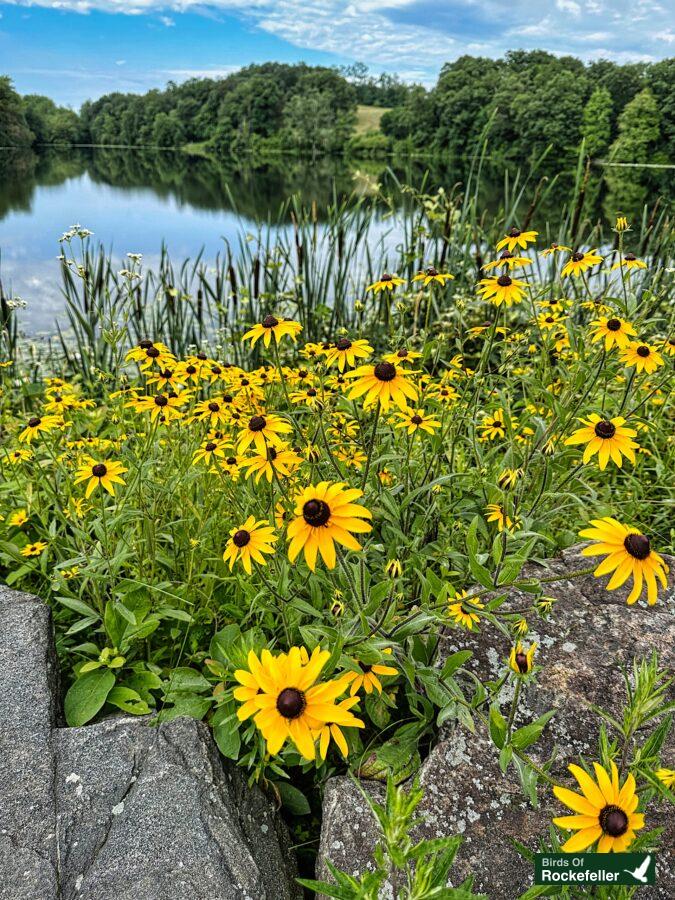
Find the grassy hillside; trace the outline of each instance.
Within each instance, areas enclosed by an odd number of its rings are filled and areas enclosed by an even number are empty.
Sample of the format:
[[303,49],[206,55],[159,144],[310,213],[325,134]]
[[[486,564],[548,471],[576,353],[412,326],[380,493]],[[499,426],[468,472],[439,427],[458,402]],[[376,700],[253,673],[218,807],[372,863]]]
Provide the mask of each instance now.
[[358,105],[357,110],[357,122],[355,128],[355,134],[362,134],[371,131],[375,131],[379,130],[380,120],[383,114],[388,111],[388,107]]

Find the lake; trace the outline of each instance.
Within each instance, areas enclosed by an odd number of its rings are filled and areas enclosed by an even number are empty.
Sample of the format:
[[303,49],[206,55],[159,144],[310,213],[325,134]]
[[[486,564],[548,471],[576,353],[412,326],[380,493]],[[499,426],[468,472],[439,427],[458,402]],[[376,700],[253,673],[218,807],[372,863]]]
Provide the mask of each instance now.
[[[220,164],[207,158],[173,152],[102,148],[73,148],[34,154],[0,149],[0,279],[6,294],[26,301],[28,307],[20,313],[21,326],[29,335],[50,331],[63,306],[57,257],[60,252],[59,236],[77,222],[86,228],[121,262],[127,252],[143,254],[145,267],[152,267],[164,243],[173,259],[195,258],[201,251],[207,262],[223,249],[223,240],[236,247],[241,236],[260,227],[289,227],[278,214],[283,200],[295,192],[306,205],[314,204],[319,223],[333,199],[371,191],[376,183],[392,189],[397,181],[433,189],[441,185],[448,189],[465,177],[456,167],[435,165],[425,176],[426,166],[416,163],[393,165],[378,161],[349,162],[326,158],[315,162],[290,159],[255,167]],[[503,202],[505,168],[497,167],[482,176],[478,200],[490,211],[497,211]],[[646,200],[651,187],[633,172],[626,172],[627,194],[621,198],[621,211],[630,213]],[[608,197],[599,174],[588,214],[612,216],[617,210],[617,200]],[[381,218],[371,238],[395,243],[400,235],[396,219],[383,205]],[[536,213],[534,225],[555,216],[558,193],[552,192]],[[573,175],[566,172],[559,182],[561,191],[568,190]],[[523,207],[530,205],[535,180],[523,196]],[[405,196],[395,192],[397,204],[405,204]],[[513,181],[517,174],[514,166],[507,176]]]

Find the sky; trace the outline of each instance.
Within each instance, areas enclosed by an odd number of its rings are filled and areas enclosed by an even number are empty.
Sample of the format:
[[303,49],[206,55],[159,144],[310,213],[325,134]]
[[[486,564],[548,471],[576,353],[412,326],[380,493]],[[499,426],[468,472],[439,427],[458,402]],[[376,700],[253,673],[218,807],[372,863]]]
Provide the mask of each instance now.
[[491,0],[234,0],[0,0],[0,74],[9,74],[20,93],[41,93],[74,108],[109,91],[139,92],[196,76],[221,77],[245,65],[272,60],[327,65],[366,62],[374,74],[384,71],[399,74],[402,79],[432,85],[443,63],[465,54],[499,57],[508,49],[543,49],[558,54],[572,54],[585,59],[607,58],[618,62],[651,61],[675,55],[675,30],[671,0],[512,0],[506,3]]

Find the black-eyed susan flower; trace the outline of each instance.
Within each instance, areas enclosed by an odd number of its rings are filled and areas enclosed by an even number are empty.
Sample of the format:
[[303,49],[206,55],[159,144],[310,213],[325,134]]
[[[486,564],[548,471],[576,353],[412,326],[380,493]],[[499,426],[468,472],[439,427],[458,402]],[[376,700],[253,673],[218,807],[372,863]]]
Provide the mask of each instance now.
[[645,262],[639,259],[632,253],[627,253],[618,261],[612,265],[612,271],[620,268],[624,268],[630,271],[638,269],[646,269],[647,265]]
[[286,444],[281,444],[277,447],[267,446],[265,453],[258,453],[242,461],[241,465],[246,471],[246,479],[254,475],[257,484],[263,476],[271,483],[275,475],[280,478],[289,477],[303,462],[302,458],[298,455]]
[[575,778],[581,790],[581,794],[561,786],[554,786],[553,791],[558,800],[576,814],[553,818],[553,823],[559,827],[576,832],[561,846],[564,852],[577,853],[587,849],[597,842],[597,852],[625,852],[634,840],[636,832],[644,827],[644,815],[636,812],[639,802],[633,775],[629,774],[621,786],[616,765],[611,760],[609,772],[598,763],[594,763],[596,781],[581,767],[571,764],[567,767]]
[[183,414],[181,408],[185,403],[186,395],[164,394],[159,394],[152,396],[139,397],[126,403],[124,407],[129,407],[138,413],[150,413],[151,422],[158,421],[167,423],[181,418]]
[[47,542],[41,541],[36,541],[25,545],[20,552],[22,556],[27,557],[39,556],[48,546]]
[[664,340],[661,348],[661,351],[672,357],[675,356],[675,337],[669,337],[668,339]]
[[224,459],[227,453],[230,448],[222,440],[208,440],[202,443],[198,449],[193,453],[193,466],[202,463],[208,466],[212,465],[216,459]]
[[54,415],[44,415],[31,417],[24,428],[19,435],[19,441],[23,443],[30,443],[42,434],[46,434],[60,427],[62,423],[62,419],[58,416]]
[[[318,739],[319,749],[319,754],[322,760],[326,759],[327,753],[331,738],[338,747],[343,757],[347,758],[349,750],[348,745],[340,726],[334,723],[324,723],[313,736]],[[341,700],[337,705],[340,709],[349,710],[353,708],[359,701],[358,695]]]
[[592,343],[596,343],[604,338],[605,350],[609,351],[615,346],[620,349],[628,347],[631,341],[631,336],[636,336],[636,332],[633,326],[628,322],[616,316],[607,317],[607,315],[590,322],[593,327],[592,338]]
[[509,230],[507,235],[497,243],[496,248],[499,251],[505,248],[511,253],[518,247],[524,250],[529,243],[535,242],[538,234],[538,232],[530,230],[528,231],[520,231],[518,228],[514,227]]
[[467,591],[460,591],[448,598],[448,615],[456,624],[471,631],[479,625],[480,621],[480,615],[479,611],[484,608],[484,604],[476,598],[467,598]]
[[649,605],[655,604],[658,596],[657,578],[664,589],[668,586],[666,575],[668,568],[661,556],[652,549],[650,539],[634,527],[624,525],[612,517],[606,517],[589,522],[592,527],[579,531],[580,537],[595,542],[581,550],[583,556],[605,556],[604,560],[598,565],[593,574],[597,577],[614,573],[607,585],[607,590],[619,589],[632,575],[633,587],[627,599],[628,604],[634,604],[642,594],[644,582],[647,587],[647,597]]
[[504,274],[498,277],[488,277],[480,280],[477,291],[483,299],[498,307],[504,304],[508,306],[519,303],[524,299],[527,282],[512,278],[508,275]]
[[252,416],[240,431],[237,440],[237,449],[240,454],[253,444],[259,455],[265,454],[267,446],[279,446],[283,441],[283,435],[292,432],[292,426],[278,415],[265,413]]
[[547,256],[555,254],[561,252],[567,252],[571,253],[573,251],[570,247],[553,242],[548,248],[547,248],[542,251],[542,255]]
[[603,259],[596,250],[586,251],[574,251],[564,266],[561,273],[563,277],[570,276],[579,277],[595,265],[602,263]]
[[402,565],[399,559],[395,558],[388,560],[385,566],[385,573],[389,578],[394,579],[401,577],[402,573]]
[[487,523],[496,522],[499,533],[505,530],[517,529],[520,525],[517,519],[514,521],[506,512],[504,508],[501,504],[493,503],[487,505],[485,509]]
[[429,266],[423,271],[418,272],[412,279],[413,282],[422,282],[423,286],[428,286],[429,284],[436,283],[444,286],[447,281],[455,279],[452,274],[439,272],[435,267]]
[[242,703],[237,714],[241,722],[252,716],[265,741],[270,755],[275,756],[289,739],[304,759],[312,760],[316,757],[315,741],[324,724],[329,723],[344,727],[364,727],[364,723],[343,706],[336,704],[336,700],[345,690],[344,679],[316,683],[331,654],[317,646],[310,657],[298,647],[292,647],[288,652],[273,656],[268,649],[263,650],[259,659],[253,650],[248,653],[248,670],[235,670],[235,677],[241,686],[234,689],[234,698]]
[[420,430],[432,435],[441,425],[440,421],[429,415],[422,409],[411,409],[409,408],[401,412],[395,413],[399,421],[395,424],[396,429],[405,428],[410,436]]
[[229,421],[229,406],[218,397],[214,397],[199,402],[195,404],[194,411],[190,421],[194,422],[197,421],[205,422],[212,428],[216,428],[224,424]]
[[497,480],[498,485],[503,489],[511,488],[515,486],[517,482],[523,475],[523,469],[519,468],[514,469],[512,468],[504,468],[499,474]]
[[335,455],[338,460],[343,463],[349,468],[360,470],[367,459],[366,454],[357,447],[350,446],[335,449]]
[[538,645],[534,641],[526,652],[520,640],[511,649],[509,660],[509,667],[518,675],[526,675],[530,673],[534,666],[534,656]]
[[408,380],[409,372],[400,368],[393,362],[383,361],[373,365],[365,365],[345,374],[345,378],[353,378],[357,379],[348,389],[348,399],[355,399],[364,395],[364,409],[379,402],[386,412],[392,403],[402,410],[407,408],[408,400],[416,400],[418,395],[418,389]]
[[413,350],[405,347],[402,347],[395,351],[384,355],[382,360],[398,365],[411,362],[417,359],[421,358],[422,354],[418,351]]
[[21,528],[27,522],[29,518],[25,509],[21,509],[11,515],[8,520],[8,525],[12,527],[16,527]]
[[339,371],[343,372],[347,366],[352,367],[356,365],[357,359],[365,359],[373,353],[373,349],[366,339],[352,341],[346,337],[340,337],[325,353],[325,363],[327,368],[337,364]]
[[507,425],[505,421],[505,415],[503,409],[498,409],[494,414],[490,415],[486,414],[478,425],[481,434],[480,435],[482,440],[488,440],[503,439],[506,435]]
[[[344,681],[345,685],[350,685],[350,695],[355,696],[362,687],[366,694],[371,694],[374,690],[382,694],[382,684],[377,676],[398,676],[398,670],[392,666],[385,665],[381,663],[368,664],[355,660],[358,670],[347,672],[344,677]],[[384,654],[391,655],[392,650],[388,648],[383,651]]]
[[98,461],[88,456],[83,463],[77,470],[74,480],[75,485],[87,481],[87,486],[85,492],[85,498],[89,498],[99,485],[112,496],[115,496],[115,484],[126,485],[121,476],[129,470],[119,462],[113,461]]
[[568,446],[586,444],[583,456],[583,462],[587,463],[597,453],[599,466],[601,470],[605,469],[610,458],[620,469],[622,466],[622,455],[627,457],[631,462],[635,464],[635,452],[640,446],[632,439],[637,435],[637,431],[624,425],[626,421],[622,416],[606,419],[597,414],[591,414],[588,419],[580,419],[584,427],[577,430],[564,442]]
[[618,216],[615,223],[614,230],[619,233],[624,232],[631,229],[626,216]]
[[384,273],[379,279],[367,287],[367,291],[373,291],[375,294],[385,290],[388,291],[393,291],[396,287],[405,283],[403,279],[395,275],[388,273]]
[[32,459],[33,455],[30,449],[18,448],[11,451],[8,455],[10,464],[14,465],[18,465],[31,459]]
[[537,316],[537,326],[543,331],[559,330],[565,327],[564,323],[567,316],[562,315],[551,312],[543,312]]
[[352,534],[371,532],[372,526],[364,519],[372,519],[371,511],[353,502],[362,496],[362,491],[348,487],[343,483],[321,482],[307,487],[296,495],[295,519],[288,526],[287,534],[289,543],[288,552],[290,561],[294,562],[301,550],[310,569],[315,570],[318,552],[327,566],[332,569],[336,564],[335,541],[350,550],[360,551],[361,546]]
[[638,340],[630,342],[629,346],[622,350],[620,358],[622,363],[627,367],[634,367],[638,373],[644,372],[651,375],[658,368],[664,364],[663,358],[656,348],[644,342]]
[[483,271],[488,272],[498,268],[502,268],[510,270],[517,268],[524,267],[532,264],[532,260],[528,257],[519,256],[506,250],[496,259],[487,263],[482,266]]
[[142,371],[149,369],[154,366],[164,369],[173,365],[176,361],[174,356],[166,345],[161,342],[144,339],[139,342],[137,346],[128,351],[125,357],[126,361],[134,361],[138,363]]
[[451,406],[459,397],[457,391],[452,387],[446,384],[441,384],[439,385],[432,385],[429,389],[428,394],[440,404],[443,406]]
[[236,560],[241,560],[244,569],[249,575],[252,571],[251,560],[261,565],[267,565],[263,554],[274,554],[273,545],[278,539],[269,523],[263,520],[257,521],[254,516],[250,516],[242,526],[231,529],[230,537],[223,556],[223,560],[228,563],[231,571]]
[[655,771],[656,777],[668,788],[675,788],[675,770],[663,767],[662,767]]
[[265,346],[268,347],[273,337],[277,345],[283,337],[288,336],[295,342],[299,334],[302,330],[302,326],[299,322],[276,317],[272,315],[268,315],[259,323],[255,325],[243,335],[242,340],[250,340],[253,347],[262,338]]

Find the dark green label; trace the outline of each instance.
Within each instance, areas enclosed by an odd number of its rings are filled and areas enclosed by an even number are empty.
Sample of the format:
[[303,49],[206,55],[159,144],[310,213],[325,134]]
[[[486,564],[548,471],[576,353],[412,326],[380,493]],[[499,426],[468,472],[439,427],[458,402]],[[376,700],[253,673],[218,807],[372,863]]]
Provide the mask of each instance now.
[[655,855],[650,853],[592,853],[585,852],[577,854],[567,853],[540,853],[535,855],[535,885],[593,885],[595,884],[635,886],[655,884],[656,870]]

